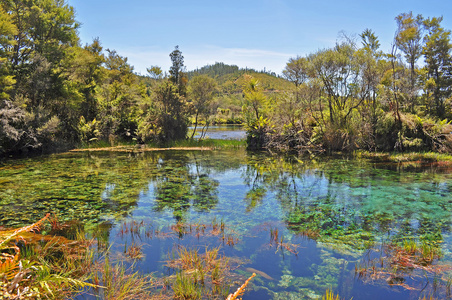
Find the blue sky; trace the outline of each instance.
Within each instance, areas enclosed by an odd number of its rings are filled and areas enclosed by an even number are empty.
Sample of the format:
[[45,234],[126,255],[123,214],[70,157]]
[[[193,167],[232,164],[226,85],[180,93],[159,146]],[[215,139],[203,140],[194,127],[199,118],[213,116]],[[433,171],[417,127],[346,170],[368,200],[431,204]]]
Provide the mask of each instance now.
[[265,68],[280,74],[290,57],[303,56],[321,49],[334,46],[341,31],[351,35],[357,35],[367,28],[371,29],[378,35],[383,51],[389,51],[396,27],[395,17],[402,12],[411,12],[428,17],[444,16],[443,26],[448,29],[452,29],[452,0],[372,0],[260,0],[225,0],[221,1],[209,0],[69,0],[66,2],[75,8],[77,20],[82,23],[79,33],[83,44],[91,42],[93,38],[99,37],[104,48],[114,49],[121,55],[127,57],[137,73],[145,74],[147,66],[156,65],[167,71],[171,63],[169,54],[177,44],[184,55],[185,64],[188,70],[217,62],[222,62],[261,70]]

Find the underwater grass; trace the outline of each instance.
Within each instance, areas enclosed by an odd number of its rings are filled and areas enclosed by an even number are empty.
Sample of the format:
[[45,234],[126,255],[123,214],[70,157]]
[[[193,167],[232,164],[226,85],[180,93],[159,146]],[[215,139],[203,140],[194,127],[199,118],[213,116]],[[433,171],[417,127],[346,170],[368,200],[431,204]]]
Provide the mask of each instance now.
[[394,241],[390,243],[381,245],[381,249],[376,249],[374,253],[379,253],[381,257],[370,259],[364,259],[355,266],[355,276],[364,282],[384,281],[391,286],[399,286],[407,290],[414,290],[421,289],[427,291],[427,285],[422,287],[414,286],[415,282],[410,281],[407,279],[425,279],[428,283],[432,280],[431,291],[445,295],[450,295],[451,289],[451,280],[445,276],[452,268],[449,264],[440,262],[441,254],[441,247],[437,244],[425,241],[417,241],[413,239],[404,239],[400,241]]
[[437,162],[441,162],[452,165],[452,156],[451,154],[432,152],[421,152],[399,153],[387,153],[375,152],[361,151],[357,151],[353,154],[355,158],[366,158],[375,160],[381,162],[405,163],[410,162],[428,163]]
[[[397,237],[402,236],[409,236],[416,239],[420,232],[414,232],[415,228],[407,228],[414,230],[409,235],[405,233],[405,229],[399,231],[400,225],[396,222],[401,219],[403,219],[396,214],[392,215],[390,210],[389,213],[390,220],[396,220],[384,223],[385,225],[389,223],[391,225],[386,227],[378,226],[383,218],[378,215],[374,210],[370,210],[366,216],[358,215],[355,212],[354,214],[352,206],[345,206],[349,209],[345,210],[338,210],[343,208],[342,202],[330,209],[327,207],[322,207],[324,202],[326,202],[331,199],[332,201],[338,200],[339,202],[341,194],[337,197],[320,198],[312,201],[309,199],[306,200],[306,204],[304,207],[311,207],[314,209],[302,210],[297,210],[295,215],[292,216],[287,214],[292,211],[293,203],[300,200],[305,201],[304,198],[297,197],[289,198],[293,194],[281,194],[281,201],[285,201],[288,199],[293,202],[287,201],[288,207],[281,216],[278,216],[278,221],[270,224],[277,224],[279,230],[278,234],[275,233],[274,239],[270,238],[270,240],[275,247],[282,245],[283,243],[290,242],[292,237],[297,237],[294,235],[298,234],[302,236],[311,237],[319,242],[323,242],[327,241],[338,246],[338,247],[345,248],[343,245],[346,243],[351,244],[353,247],[359,240],[371,241],[373,236],[370,234],[366,236],[359,232],[363,230],[366,232],[374,233],[375,239],[375,243],[378,243],[380,235],[376,232],[382,228],[390,228],[387,230],[394,228],[393,233],[397,235]],[[148,220],[147,218],[137,215],[136,217],[141,218],[133,224],[131,224],[127,221],[130,224],[126,224],[120,228],[117,227],[118,223],[120,224],[122,222],[120,220],[130,220],[131,216],[124,218],[119,218],[114,221],[115,222],[111,221],[110,224],[114,224],[115,227],[114,230],[109,229],[111,233],[117,232],[119,228],[120,233],[124,232],[124,234],[130,233],[135,239],[134,241],[138,241],[137,234],[138,232],[142,238],[144,235],[149,242],[148,235],[155,238],[159,239],[158,243],[165,245],[161,247],[171,247],[171,241],[166,240],[162,243],[161,239],[165,238],[164,233],[170,235],[169,239],[173,239],[176,240],[179,236],[184,237],[185,241],[182,243],[190,242],[195,239],[194,237],[202,236],[201,237],[202,244],[206,240],[214,246],[217,246],[222,242],[217,239],[224,239],[222,240],[229,239],[228,235],[232,231],[227,231],[226,235],[221,234],[221,222],[219,225],[218,222],[213,222],[210,226],[210,222],[205,220],[209,220],[209,217],[202,217],[204,224],[185,224],[179,223],[174,226],[174,230],[167,227],[162,227],[163,224],[174,224],[175,220],[171,218],[170,213],[164,218],[167,220],[152,220],[153,224],[157,224],[159,226],[150,227],[146,225],[144,227],[139,224],[141,220]],[[368,186],[375,184],[373,182],[365,180],[356,180],[356,183],[349,178],[353,176],[349,174],[355,174],[354,168],[348,168],[348,164],[346,163],[341,164],[343,171],[340,176],[335,173],[337,172],[332,172],[328,175],[335,179],[330,179],[333,184],[338,184],[343,180],[346,186],[350,181],[352,186],[358,185],[361,190],[361,185],[365,188],[367,183]],[[422,188],[421,193],[423,193],[423,189],[430,189],[439,196],[431,199],[437,199],[441,196],[444,201],[440,201],[438,202],[446,204],[442,207],[448,208],[447,204],[448,199],[447,195],[448,189],[449,184],[443,185],[437,185],[433,184],[417,185],[418,189],[420,187]],[[234,248],[236,249],[225,248],[225,251],[232,252],[234,253],[246,247],[249,247],[248,242],[249,238],[248,234],[250,231],[244,230],[239,233],[243,237],[239,244]],[[320,288],[316,288],[316,292],[321,294],[328,287],[332,285],[336,288],[335,283],[332,284],[333,280],[323,280],[324,276],[326,277],[324,272],[317,271],[318,277],[321,277],[322,282],[322,286]],[[270,176],[274,173],[278,173],[273,171],[274,168],[268,168],[262,171],[263,179],[273,183],[280,179],[276,176]],[[174,173],[181,172],[184,177],[187,172],[182,171],[182,173],[179,168],[174,167],[172,164],[168,164],[168,170],[170,171],[165,171],[172,174],[168,176],[162,178],[170,178],[178,183],[181,181],[177,181],[179,177],[171,175]],[[287,219],[287,223],[285,224],[288,228],[289,234],[287,234],[286,228],[281,228],[284,226],[280,222],[280,217],[284,217],[287,216],[294,217],[294,221],[289,218]],[[380,172],[380,170],[376,170],[379,172],[368,172],[371,174],[375,174],[378,179],[380,175],[385,176],[391,172]],[[295,167],[293,173],[295,180],[302,180],[294,176],[304,176],[302,175],[305,173],[301,173]],[[287,190],[292,187],[287,184],[278,184],[278,189],[279,187],[282,189]],[[186,214],[189,216],[185,219],[180,219],[183,221],[189,222],[197,219],[192,217],[193,215]],[[128,156],[133,164],[140,160],[134,156]],[[145,248],[143,252],[148,255],[147,259],[153,259],[153,254],[149,255],[150,252]],[[165,158],[166,153],[159,153],[155,155],[155,160],[161,157]],[[106,245],[112,240],[116,240],[116,237],[108,237],[107,235],[105,242]],[[228,224],[234,224],[234,219],[228,216],[224,216],[227,218]],[[417,201],[413,207],[412,211],[418,212],[418,202],[422,201]],[[273,193],[271,184],[266,184],[263,186]],[[262,283],[258,283],[263,286],[272,288],[274,287],[266,282]],[[78,205],[78,202],[61,201],[63,205],[75,203]],[[264,236],[263,240],[261,241],[266,242],[264,246],[268,244],[268,235]],[[325,247],[325,243],[319,244],[321,248],[325,248],[332,249],[329,245]],[[190,156],[181,152],[175,154],[183,157]],[[414,215],[414,220],[425,220],[425,218],[421,219],[418,215]],[[97,178],[94,176],[89,177],[87,176],[82,179],[88,180],[92,180],[92,178]],[[428,231],[426,232],[431,232],[430,226],[422,227]],[[437,218],[440,221],[449,223],[447,219]],[[133,176],[130,176],[132,181],[136,182],[137,178]],[[245,229],[246,224],[243,224],[243,226],[238,226],[236,228]],[[129,239],[127,239],[127,250],[131,244]],[[130,251],[131,255],[129,256],[134,256],[133,253],[139,253],[139,251]],[[217,238],[211,238],[211,236],[215,236],[218,231],[220,232]],[[166,231],[164,232],[157,233],[156,230],[161,230],[162,228]],[[177,190],[178,185],[174,185],[170,188]],[[220,214],[216,214],[216,210],[214,214],[219,218],[224,215]],[[189,181],[182,181],[185,185],[189,186]],[[94,170],[90,172],[86,172],[87,175],[94,174]],[[326,274],[331,277],[340,276],[334,273],[334,275]],[[116,155],[107,154],[116,160]],[[282,234],[284,231],[285,239],[281,241]],[[369,192],[362,192],[362,194],[368,195],[372,194]],[[402,199],[401,202],[404,207],[406,202]],[[102,183],[108,180],[103,179],[103,180],[95,182],[98,182]],[[364,200],[365,204],[374,202]],[[319,284],[312,283],[313,286],[319,287]],[[259,206],[254,210],[259,212],[260,208]],[[127,170],[126,169],[121,163],[121,169]],[[443,232],[447,234],[450,231],[447,229]],[[143,170],[147,171],[147,168],[137,169],[138,170]],[[173,208],[167,205],[168,211]],[[203,156],[206,154],[201,152],[199,156]],[[149,169],[151,171],[154,165],[150,164],[151,166]],[[74,181],[72,177],[68,177],[70,181]],[[436,188],[441,188],[442,186],[442,190],[436,191]],[[404,214],[404,211],[400,209],[400,214]],[[446,195],[444,197],[438,193],[443,193]],[[356,220],[359,222],[350,222],[350,220]],[[314,241],[306,241],[310,243],[314,244]],[[167,249],[163,249],[163,253],[166,253]],[[301,254],[303,255],[304,250],[300,250]],[[410,173],[408,174],[404,174],[404,176],[409,175],[413,175]],[[253,220],[248,223],[253,225]],[[69,155],[72,157],[78,157],[75,155]],[[101,157],[98,155],[92,155],[95,157]],[[76,159],[73,163],[79,163]],[[40,170],[43,168],[40,167],[35,169]],[[266,199],[264,199],[264,204],[266,205],[265,201],[269,201]],[[329,265],[333,263],[329,262],[325,264]],[[250,273],[242,276],[248,276],[252,273]],[[446,215],[450,215],[448,214],[440,214],[441,216]],[[360,248],[367,249],[367,247],[358,247]],[[363,172],[361,174],[367,175],[367,173]],[[105,185],[99,184],[101,188]],[[430,195],[430,192],[427,192],[426,195]],[[383,220],[387,219],[386,214]],[[131,174],[141,172],[131,172]],[[446,181],[439,180],[440,183]],[[298,186],[300,186],[299,181],[297,181]],[[73,195],[78,195],[74,191]],[[262,213],[262,217],[267,216]],[[202,248],[200,254],[204,254],[203,253]],[[255,266],[259,269],[259,264]],[[243,173],[242,175],[245,180],[245,176]],[[229,153],[225,153],[224,155],[229,155]],[[313,224],[313,226],[308,226],[309,224]],[[150,155],[145,156],[154,156],[154,154]],[[320,193],[319,198],[323,195]],[[301,230],[291,230],[292,229],[299,229]],[[402,194],[400,198],[404,198]],[[124,211],[121,207],[120,211]],[[372,220],[369,222],[365,221],[367,220]],[[120,248],[118,252],[122,252]],[[161,264],[161,260],[157,263]],[[141,261],[138,265],[142,265]],[[234,193],[235,196],[239,193]],[[414,222],[415,226],[418,223]],[[153,228],[152,233],[150,228]],[[382,285],[385,285],[384,280]],[[350,164],[354,163],[356,162],[350,162]],[[363,238],[368,237],[367,240]],[[353,248],[356,250],[357,246]],[[258,172],[262,172],[259,169]],[[55,175],[59,177],[59,174]],[[85,198],[89,199],[89,196]],[[300,240],[298,237],[296,240]],[[277,248],[281,250],[281,247]],[[242,270],[238,270],[239,273]],[[131,192],[132,197],[134,196]],[[239,203],[241,201],[236,201]],[[432,218],[433,221],[436,220]],[[429,176],[426,177],[429,179]],[[301,204],[300,207],[303,207]],[[447,238],[447,235],[444,236]],[[170,156],[168,153],[168,157]],[[126,155],[122,155],[122,157]],[[308,175],[308,179],[310,178]],[[120,177],[121,179],[124,177]],[[305,185],[301,185],[304,187]],[[361,197],[358,199],[362,199]],[[436,205],[434,208],[436,209]],[[422,216],[424,215],[422,212]],[[234,237],[236,236],[234,233]],[[224,245],[224,241],[222,244]]]
[[[221,246],[214,247],[208,246],[183,246],[175,243],[174,249],[167,255],[165,265],[169,270],[169,275],[149,279],[154,281],[148,292],[163,299],[225,299],[233,282],[243,280],[243,275],[235,274],[234,270],[244,263],[240,259],[227,257],[221,254]],[[222,219],[213,218],[211,222],[203,223],[189,223],[179,222],[175,224],[157,228],[152,224],[132,220],[122,223],[118,231],[118,236],[122,238],[130,237],[137,240],[158,238],[162,240],[171,239],[195,238],[199,241],[201,237],[215,238],[222,244],[231,246],[238,241],[228,233],[228,229]],[[124,247],[124,255],[119,255],[123,258],[134,258],[130,254],[132,248],[141,247],[133,243]],[[104,275],[98,272],[97,282],[106,286],[107,291],[111,285],[105,283]],[[136,252],[139,260],[142,253],[139,248]],[[108,272],[102,271],[108,275],[111,271],[107,268]],[[229,243],[230,239],[234,240],[231,245]],[[158,284],[164,288],[158,289]]]
[[[142,275],[134,271],[134,263],[128,268],[122,260],[112,265],[109,258],[109,249],[106,249],[101,257],[97,257],[93,248],[94,240],[86,240],[82,232],[78,232],[74,239],[70,240],[62,235],[42,235],[44,227],[49,233],[57,231],[63,233],[63,228],[72,228],[64,223],[58,222],[56,217],[47,216],[32,225],[13,230],[0,231],[0,299],[68,299],[80,293],[92,294],[103,299],[125,300],[130,299],[158,299],[161,295],[154,291],[159,282],[150,275]],[[141,245],[132,244],[127,250],[127,255],[134,259],[138,259],[141,254]]]

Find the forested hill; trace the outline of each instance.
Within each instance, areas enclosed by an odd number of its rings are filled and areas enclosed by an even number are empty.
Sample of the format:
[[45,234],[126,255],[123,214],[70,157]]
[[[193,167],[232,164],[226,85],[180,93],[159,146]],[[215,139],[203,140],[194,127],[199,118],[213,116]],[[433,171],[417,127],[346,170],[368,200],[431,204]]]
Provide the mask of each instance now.
[[217,62],[213,65],[208,65],[201,67],[203,68],[196,69],[187,73],[189,79],[196,75],[207,75],[212,78],[217,77],[221,77],[225,75],[236,73],[237,73],[242,70],[237,66],[235,65],[229,65],[221,62]]
[[263,89],[270,92],[274,91],[287,90],[291,88],[291,83],[284,78],[277,76],[275,72],[268,72],[264,70],[258,71],[254,69],[244,68],[240,68],[235,65],[229,65],[221,62],[217,62],[213,65],[207,65],[197,69],[187,72],[188,79],[190,79],[197,75],[206,75],[212,78],[214,78],[222,91],[229,94],[234,93],[241,93],[243,87],[245,74],[250,75],[258,81]]

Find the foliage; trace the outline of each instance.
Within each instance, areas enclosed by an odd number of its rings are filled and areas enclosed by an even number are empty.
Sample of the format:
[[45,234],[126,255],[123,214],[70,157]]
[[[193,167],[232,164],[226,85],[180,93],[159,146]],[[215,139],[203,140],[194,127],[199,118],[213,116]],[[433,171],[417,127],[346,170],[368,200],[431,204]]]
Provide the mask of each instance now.
[[10,15],[6,13],[4,9],[0,5],[0,101],[9,98],[8,90],[9,92],[15,83],[14,77],[9,73],[11,65],[8,62],[12,55],[12,47],[14,44],[14,35],[17,34],[17,28],[13,22]]
[[176,46],[174,51],[170,53],[170,57],[172,62],[172,66],[171,66],[169,71],[170,75],[169,79],[172,83],[176,85],[178,89],[178,93],[184,96],[186,91],[185,88],[187,81],[184,64],[184,56],[183,58],[182,53],[179,49],[179,46]]
[[100,136],[100,132],[98,128],[99,124],[96,119],[94,119],[90,122],[86,122],[85,117],[81,116],[79,125],[79,129],[81,136],[81,141],[86,143],[91,142],[95,140]]
[[322,300],[340,300],[340,296],[339,295],[335,295],[332,290],[328,289],[322,297]]
[[[399,151],[430,150],[448,152],[452,146],[452,137],[445,124],[452,118],[451,83],[452,66],[450,32],[441,25],[442,18],[425,18],[412,12],[399,14],[395,19],[397,27],[391,53],[382,53],[377,35],[369,28],[360,33],[361,46],[350,36],[339,40],[335,46],[301,57],[290,58],[281,76],[266,70],[258,71],[218,62],[187,73],[183,54],[177,45],[170,54],[171,66],[167,73],[156,65],[148,67],[148,76],[138,76],[126,58],[112,49],[104,50],[98,37],[84,47],[80,45],[77,29],[81,25],[76,21],[74,8],[59,0],[32,0],[28,1],[3,1],[0,5],[0,138],[0,155],[33,151],[55,151],[98,140],[112,145],[119,142],[136,143],[166,143],[187,138],[188,122],[195,124],[192,138],[200,125],[204,134],[211,123],[247,124],[250,149],[275,149],[279,151],[352,151],[359,149],[374,151]],[[426,121],[419,127],[416,118]],[[422,67],[417,66],[422,57],[425,62]]]
[[185,138],[188,131],[186,110],[185,108],[186,104],[185,100],[177,91],[177,87],[169,81],[166,81],[159,86],[155,92],[155,97],[154,99],[156,107],[155,125],[155,129],[159,140],[164,142],[176,140]]
[[291,58],[283,71],[283,75],[290,81],[294,83],[296,89],[297,88],[298,88],[300,84],[304,83],[307,79],[308,75],[307,67],[308,69],[308,62],[306,58],[302,57],[298,57],[294,58]]
[[[43,219],[31,225],[14,230],[0,231],[0,274],[2,274],[0,292],[9,299],[22,299],[26,298],[39,299],[47,297],[54,299],[61,299],[83,288],[100,286],[85,281],[88,277],[84,277],[88,271],[91,263],[90,258],[84,256],[90,252],[85,249],[90,245],[88,241],[81,240],[73,241],[61,236],[42,235],[38,233],[42,228],[45,221],[50,220],[50,214],[47,214]],[[52,231],[61,225],[56,221],[52,221]]]
[[[255,131],[255,126],[249,126],[249,141],[261,148],[282,151],[310,152],[315,151],[343,151],[348,152],[360,149],[375,151],[427,151],[450,152],[452,137],[445,117],[449,116],[451,55],[450,32],[440,26],[441,18],[424,19],[421,15],[415,16],[410,12],[398,15],[396,21],[398,26],[393,47],[391,53],[385,54],[379,50],[380,43],[373,30],[367,29],[360,35],[362,47],[357,46],[354,39],[346,37],[338,42],[335,47],[318,51],[305,57],[296,57],[289,60],[283,73],[289,81],[294,82],[294,88],[288,89],[285,95],[280,95],[268,102],[266,110],[252,103],[263,103],[263,101],[248,101],[248,107],[254,108],[254,119],[247,118],[249,124],[253,125],[263,112],[268,121],[265,128],[259,128],[260,133]],[[423,54],[426,64],[421,70],[416,63]],[[261,143],[254,143],[256,135],[262,135],[259,139]],[[399,55],[398,50],[404,54],[403,58]]]
[[[190,103],[192,107],[193,111],[195,115],[194,129],[191,138],[195,135],[198,124],[198,119],[200,116],[204,117],[204,121],[207,127],[210,123],[209,118],[212,112],[212,102],[216,88],[216,82],[211,78],[205,75],[200,75],[193,77],[189,83],[188,92],[191,101]],[[202,139],[205,134],[205,128],[203,128],[200,139]]]
[[228,258],[220,255],[218,247],[210,250],[205,249],[205,253],[201,254],[195,249],[188,249],[184,247],[180,247],[176,252],[176,257],[167,261],[167,266],[173,269],[177,269],[176,279],[173,285],[174,295],[175,299],[202,299],[207,296],[211,299],[225,297],[224,290],[220,287],[225,285],[225,281],[231,265]]
[[246,120],[246,124],[248,128],[260,125],[257,123],[265,117],[265,113],[267,102],[267,98],[263,92],[260,82],[256,79],[249,75],[245,75],[244,78],[243,88],[244,100],[244,104],[242,108]]
[[149,68],[147,68],[147,72],[148,72],[151,78],[156,79],[161,79],[163,74],[163,73],[162,69],[158,66],[153,66]]
[[424,38],[425,44],[423,48],[423,52],[425,59],[426,65],[423,69],[424,73],[424,85],[426,109],[431,110],[431,114],[435,114],[440,118],[451,117],[451,115],[445,113],[452,111],[448,105],[447,99],[452,95],[452,91],[450,88],[452,81],[452,58],[450,54],[452,46],[450,39],[450,30],[446,30],[440,25],[442,18],[425,19],[424,23],[427,33]]

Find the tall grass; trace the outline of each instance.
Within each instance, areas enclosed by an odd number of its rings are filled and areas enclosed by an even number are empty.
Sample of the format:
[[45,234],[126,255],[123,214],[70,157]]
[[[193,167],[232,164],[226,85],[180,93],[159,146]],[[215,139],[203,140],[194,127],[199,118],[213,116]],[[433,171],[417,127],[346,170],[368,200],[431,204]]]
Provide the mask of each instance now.
[[61,236],[47,236],[39,233],[44,224],[50,217],[48,213],[44,218],[34,224],[17,229],[0,232],[0,273],[6,276],[0,276],[0,294],[7,299],[45,298],[58,299],[63,299],[81,289],[88,287],[99,287],[88,281],[87,273],[91,265],[91,257],[88,250],[90,241],[84,240],[70,240]]
[[134,266],[127,267],[122,261],[113,265],[107,255],[103,262],[97,264],[93,273],[93,280],[104,287],[100,289],[93,289],[92,291],[94,294],[102,299],[121,300],[144,299],[142,300],[153,299],[151,291],[156,285],[156,282],[151,275],[144,276],[134,270]]
[[321,299],[324,300],[341,300],[340,296],[337,293],[337,295],[333,293],[334,292],[330,289],[328,289],[322,297]]
[[214,299],[224,299],[229,292],[229,283],[226,279],[229,277],[230,265],[231,267],[229,258],[219,255],[219,248],[208,249],[206,248],[204,254],[196,249],[191,249],[180,246],[176,251],[170,254],[166,266],[177,271],[176,278],[172,280],[171,284],[173,289],[175,299],[199,299],[203,298]]
[[[14,230],[0,231],[0,299],[68,299],[80,293],[89,294],[101,299],[121,300],[136,299],[225,299],[229,292],[229,288],[234,280],[244,280],[241,276],[230,271],[242,263],[240,260],[226,257],[220,253],[220,248],[193,249],[180,246],[169,257],[167,265],[176,274],[157,279],[150,275],[143,275],[136,271],[135,263],[142,255],[141,246],[133,243],[125,248],[126,257],[133,260],[117,261],[112,262],[110,249],[102,247],[95,249],[93,240],[87,240],[83,231],[73,232],[73,226],[59,222],[57,218],[47,216],[35,224]],[[224,223],[215,220],[209,225],[199,225],[186,227],[195,233],[200,228],[212,227],[206,234],[213,236],[224,235]],[[134,223],[124,228],[125,232],[138,234],[140,223]],[[62,235],[44,235],[40,233],[45,225],[46,232],[58,232]],[[68,239],[63,235],[71,235],[74,239]],[[186,228],[179,223],[179,229]]]

